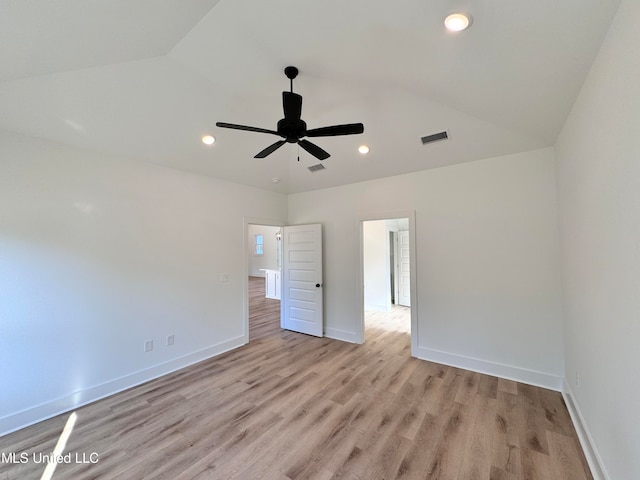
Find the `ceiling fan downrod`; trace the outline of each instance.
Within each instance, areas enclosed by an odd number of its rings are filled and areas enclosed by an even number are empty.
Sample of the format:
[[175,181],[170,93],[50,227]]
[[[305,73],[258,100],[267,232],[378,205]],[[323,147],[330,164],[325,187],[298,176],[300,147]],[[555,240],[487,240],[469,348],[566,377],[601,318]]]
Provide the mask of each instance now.
[[285,68],[284,72],[286,76],[286,77],[290,79],[290,90],[292,94],[293,92],[293,81],[297,76],[299,72],[299,71],[296,67],[292,66],[289,66]]

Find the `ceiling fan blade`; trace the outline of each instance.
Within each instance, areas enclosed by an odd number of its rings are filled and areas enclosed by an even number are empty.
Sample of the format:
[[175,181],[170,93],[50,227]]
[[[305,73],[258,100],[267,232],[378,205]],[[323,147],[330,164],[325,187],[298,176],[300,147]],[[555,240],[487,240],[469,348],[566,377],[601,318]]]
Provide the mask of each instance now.
[[364,133],[364,127],[362,123],[355,123],[353,124],[347,124],[330,126],[313,129],[307,131],[305,136],[312,137],[335,136],[358,134]]
[[254,158],[264,158],[275,151],[287,142],[284,140],[280,140],[280,141],[276,142],[263,150],[254,156]]
[[233,129],[240,130],[255,132],[272,134],[279,135],[276,131],[255,127],[240,125],[222,122],[217,122],[216,125],[218,127]]
[[284,115],[285,119],[290,120],[300,120],[301,116],[302,102],[302,96],[298,94],[291,92],[283,91],[283,105]]
[[305,150],[312,155],[320,160],[324,160],[330,157],[330,154],[318,146],[308,141],[308,140],[303,139],[298,141],[298,144]]

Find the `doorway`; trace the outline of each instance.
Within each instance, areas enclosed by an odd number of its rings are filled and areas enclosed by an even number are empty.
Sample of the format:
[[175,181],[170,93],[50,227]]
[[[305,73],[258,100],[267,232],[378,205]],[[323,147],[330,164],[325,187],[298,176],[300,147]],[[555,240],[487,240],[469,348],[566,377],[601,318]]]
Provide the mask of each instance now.
[[415,251],[414,212],[408,212],[400,214],[372,215],[358,219],[360,233],[359,240],[360,262],[359,271],[361,299],[360,303],[361,315],[361,329],[358,333],[359,344],[368,341],[381,329],[394,330],[399,335],[406,335],[407,348],[411,346],[412,355],[415,355],[417,340],[417,316]]
[[270,334],[280,329],[281,290],[281,280],[280,275],[282,263],[282,227],[278,225],[262,223],[246,223],[245,274],[245,304],[246,308],[245,323],[245,343]]
[[245,261],[244,290],[244,344],[259,336],[265,336],[281,329],[322,337],[324,333],[323,304],[322,245],[322,225],[314,224],[290,226],[278,225],[274,222],[260,221],[245,218]]

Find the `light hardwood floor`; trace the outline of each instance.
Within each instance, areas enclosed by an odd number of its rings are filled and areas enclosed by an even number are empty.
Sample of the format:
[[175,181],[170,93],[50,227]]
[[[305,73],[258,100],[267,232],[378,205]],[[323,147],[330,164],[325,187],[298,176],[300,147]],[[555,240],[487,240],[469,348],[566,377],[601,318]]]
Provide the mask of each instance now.
[[[279,330],[279,302],[263,298],[263,279],[251,278],[250,344],[77,410],[77,421],[63,453],[98,454],[98,463],[59,463],[53,479],[179,479],[255,479],[278,480],[301,479],[407,479],[574,480],[591,479],[560,393],[411,358],[408,325],[402,321],[403,309],[396,309],[393,316],[374,314],[367,317],[366,344],[356,345]],[[0,453],[50,454],[68,418],[66,414],[0,438]],[[39,479],[45,466],[31,461],[24,464],[0,463],[0,480]]]

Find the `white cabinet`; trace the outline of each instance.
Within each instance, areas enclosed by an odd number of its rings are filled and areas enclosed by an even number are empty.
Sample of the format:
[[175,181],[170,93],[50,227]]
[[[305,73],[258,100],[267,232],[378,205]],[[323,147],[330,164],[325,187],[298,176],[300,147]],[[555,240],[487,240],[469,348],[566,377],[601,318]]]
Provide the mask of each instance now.
[[265,273],[265,297],[267,298],[281,300],[281,279],[279,270],[262,269]]

